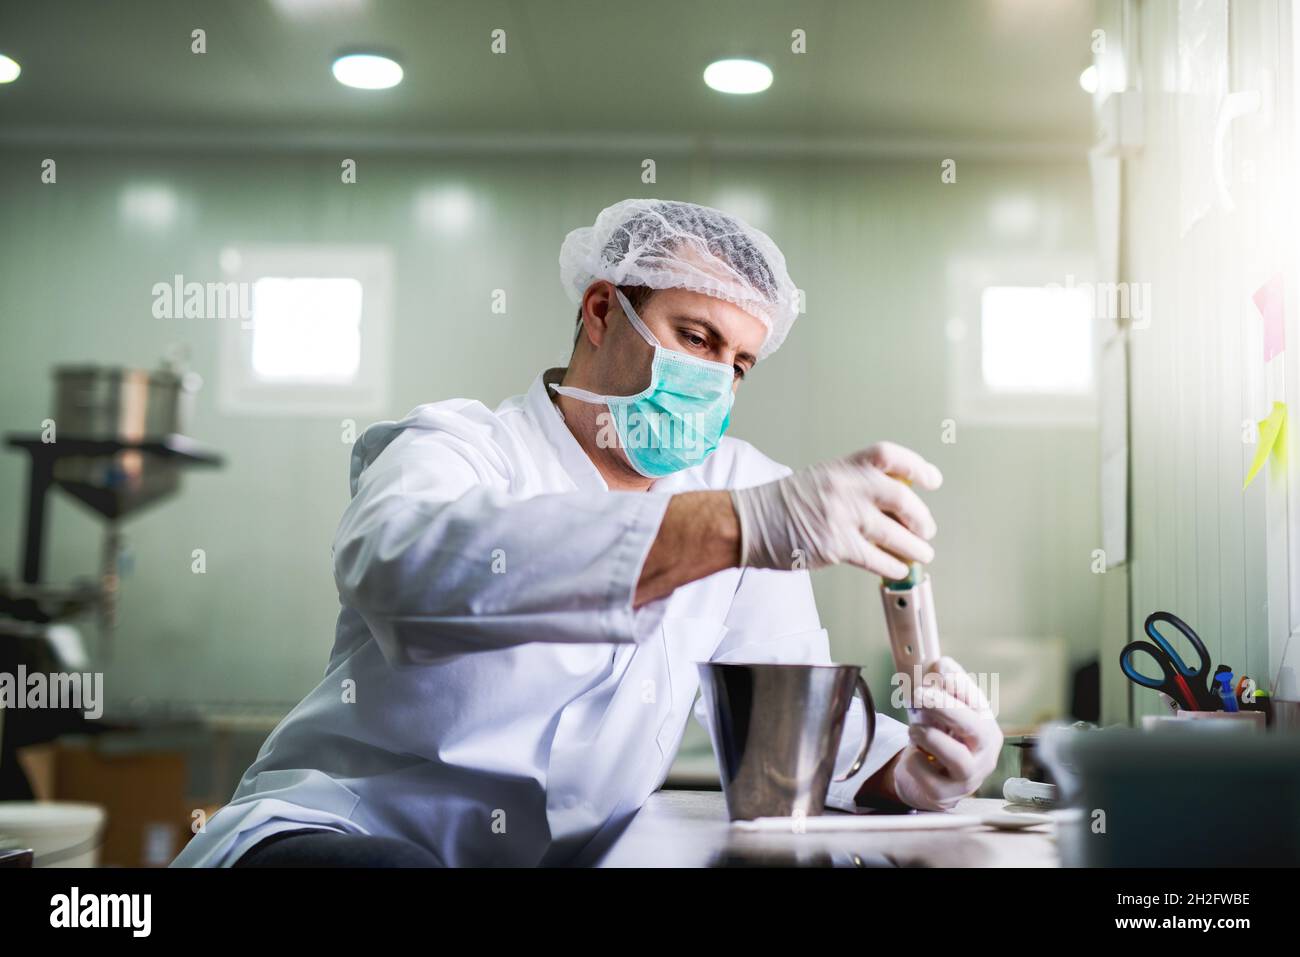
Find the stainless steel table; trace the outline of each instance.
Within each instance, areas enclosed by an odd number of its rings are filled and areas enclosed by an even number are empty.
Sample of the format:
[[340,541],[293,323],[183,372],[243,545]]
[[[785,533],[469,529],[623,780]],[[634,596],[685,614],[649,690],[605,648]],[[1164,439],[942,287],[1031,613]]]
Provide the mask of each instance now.
[[[982,827],[925,831],[803,833],[761,833],[736,831],[729,824],[721,791],[657,791],[648,801],[598,863],[603,867],[815,866],[1028,867],[1050,867],[1060,865],[1055,842],[1049,827],[1014,832]],[[1005,802],[994,799],[966,799],[955,809],[959,813],[981,814],[1000,809]]]

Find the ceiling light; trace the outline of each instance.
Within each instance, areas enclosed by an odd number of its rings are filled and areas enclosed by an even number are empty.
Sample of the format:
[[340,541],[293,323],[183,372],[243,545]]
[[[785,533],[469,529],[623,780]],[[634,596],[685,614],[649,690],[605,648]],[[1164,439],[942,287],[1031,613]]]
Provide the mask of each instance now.
[[0,53],[0,83],[8,83],[17,79],[21,72],[21,68],[17,61]]
[[1079,84],[1084,91],[1090,94],[1096,94],[1098,87],[1098,83],[1099,77],[1096,65],[1090,65],[1083,70],[1079,76]]
[[757,61],[745,59],[726,59],[712,62],[705,70],[703,76],[705,83],[711,88],[720,92],[732,94],[751,94],[764,91],[771,86],[773,75],[769,67]]
[[378,54],[356,53],[341,56],[333,62],[332,71],[335,78],[343,85],[355,88],[371,90],[391,88],[399,84],[403,77],[403,70],[395,60]]

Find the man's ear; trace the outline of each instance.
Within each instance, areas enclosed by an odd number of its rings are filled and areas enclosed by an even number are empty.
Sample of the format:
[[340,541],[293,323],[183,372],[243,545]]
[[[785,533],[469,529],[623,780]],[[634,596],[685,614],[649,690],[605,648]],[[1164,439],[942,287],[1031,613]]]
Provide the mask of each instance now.
[[581,316],[584,333],[592,346],[599,349],[608,330],[610,308],[615,301],[613,284],[606,281],[599,281],[591,284],[584,293],[581,305]]

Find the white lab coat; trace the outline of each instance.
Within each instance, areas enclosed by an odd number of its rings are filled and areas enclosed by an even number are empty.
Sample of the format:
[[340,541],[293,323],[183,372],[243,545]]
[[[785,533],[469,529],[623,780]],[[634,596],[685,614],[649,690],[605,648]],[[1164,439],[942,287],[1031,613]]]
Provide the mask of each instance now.
[[[831,660],[807,572],[730,569],[696,581],[634,611],[632,601],[637,579],[672,492],[757,485],[789,472],[740,439],[726,438],[703,464],[657,481],[647,493],[611,492],[563,422],[539,375],[528,391],[490,410],[476,400],[456,399],[420,406],[400,422],[372,425],[353,447],[351,497],[334,541],[335,575],[342,605],[333,649],[322,681],[271,733],[230,801],[179,854],[175,866],[229,866],[254,844],[276,832],[309,826],[403,838],[428,849],[447,865],[551,865],[591,861],[666,778],[697,696],[696,661],[715,659],[817,663]],[[860,784],[907,744],[906,726],[881,714],[867,762],[849,782],[832,785],[829,804],[849,810]],[[862,740],[862,715],[856,697],[840,745],[837,772],[847,769]]]

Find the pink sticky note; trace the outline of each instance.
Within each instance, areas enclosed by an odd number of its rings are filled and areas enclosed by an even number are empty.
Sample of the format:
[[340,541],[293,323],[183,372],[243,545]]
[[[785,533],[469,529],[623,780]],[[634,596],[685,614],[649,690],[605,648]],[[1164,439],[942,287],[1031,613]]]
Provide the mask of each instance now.
[[1285,349],[1284,317],[1285,313],[1284,288],[1284,276],[1278,272],[1254,293],[1253,299],[1263,319],[1264,362],[1268,361]]

